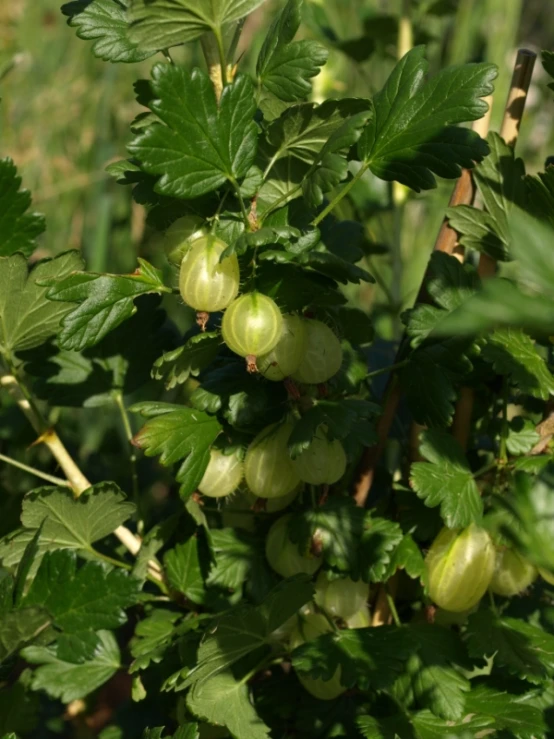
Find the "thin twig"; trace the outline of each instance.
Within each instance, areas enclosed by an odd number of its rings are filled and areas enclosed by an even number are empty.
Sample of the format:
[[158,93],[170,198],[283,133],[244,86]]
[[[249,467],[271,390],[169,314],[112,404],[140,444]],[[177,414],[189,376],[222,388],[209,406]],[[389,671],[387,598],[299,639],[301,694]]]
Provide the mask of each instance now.
[[0,453],[0,461],[22,470],[32,475],[58,486],[71,487],[70,483],[66,480],[49,474],[4,455]]
[[113,394],[114,400],[120,415],[128,444],[127,448],[131,470],[133,497],[134,502],[139,512],[139,524],[143,523],[140,513],[140,506],[139,483],[137,467],[138,460],[135,446],[133,443],[133,434],[128,413],[124,403],[121,391],[118,391]]

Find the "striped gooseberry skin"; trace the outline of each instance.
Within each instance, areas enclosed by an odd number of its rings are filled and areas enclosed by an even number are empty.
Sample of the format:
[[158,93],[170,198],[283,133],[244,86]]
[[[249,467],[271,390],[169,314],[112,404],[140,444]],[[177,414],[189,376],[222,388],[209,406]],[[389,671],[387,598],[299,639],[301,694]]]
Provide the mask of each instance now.
[[[309,614],[300,618],[297,628],[292,632],[290,645],[293,649],[322,635],[331,632],[333,628],[326,618],[321,614]],[[339,665],[330,680],[325,681],[319,678],[313,678],[297,670],[297,675],[304,688],[315,697],[321,700],[334,700],[347,689],[341,684],[341,669]]]
[[279,340],[275,347],[269,353],[258,357],[257,364],[259,372],[267,379],[273,381],[281,381],[296,372],[302,362],[306,348],[307,336],[306,322],[298,316],[286,315],[283,318],[283,329]]
[[292,377],[299,382],[307,384],[318,384],[326,382],[338,372],[342,364],[343,354],[340,342],[331,329],[320,321],[311,319],[306,321],[307,335],[306,347],[303,358],[297,370],[293,373]]
[[222,450],[215,449],[210,450],[210,458],[208,466],[198,487],[199,492],[209,497],[216,498],[224,497],[234,492],[242,480],[244,473],[243,463],[237,452],[230,454],[224,454]]
[[472,524],[464,530],[443,528],[434,541],[426,557],[426,563],[428,571],[428,589],[430,597],[439,607],[451,612],[464,612],[474,607],[484,595],[490,585],[494,572],[496,555],[494,545],[487,531],[476,524]]
[[535,567],[524,559],[518,552],[508,548],[499,548],[496,553],[495,569],[489,589],[495,594],[507,597],[514,596],[528,588],[536,578],[538,573]]
[[226,243],[213,236],[209,235],[196,239],[186,253],[181,264],[179,286],[181,295],[185,303],[197,311],[210,313],[222,310],[231,304],[238,294],[240,278],[238,259],[234,254],[220,262],[221,255],[227,247]]
[[288,578],[300,573],[312,575],[318,570],[322,563],[322,557],[304,555],[295,543],[290,540],[288,533],[288,524],[292,514],[286,514],[277,520],[270,529],[266,538],[265,547],[266,558],[272,569],[284,578]]
[[274,301],[267,296],[257,292],[252,292],[239,296],[227,309],[222,320],[222,333],[224,341],[232,351],[240,356],[246,357],[250,356],[257,357],[268,353],[275,347],[281,336],[283,325],[283,318],[280,310]]
[[253,494],[262,498],[281,498],[293,492],[299,486],[300,481],[288,452],[287,443],[293,428],[292,423],[286,422],[282,424],[273,424],[263,429],[252,441],[247,451],[245,459],[245,477],[248,487]]
[[331,441],[327,439],[324,429],[320,428],[317,432],[308,448],[304,450],[293,462],[296,471],[302,481],[312,484],[333,484],[342,478],[345,472],[347,464],[346,453],[340,441],[336,440]]
[[190,214],[175,221],[166,231],[163,243],[164,248],[169,262],[176,266],[180,266],[185,254],[195,240],[206,235],[205,221],[198,216]]

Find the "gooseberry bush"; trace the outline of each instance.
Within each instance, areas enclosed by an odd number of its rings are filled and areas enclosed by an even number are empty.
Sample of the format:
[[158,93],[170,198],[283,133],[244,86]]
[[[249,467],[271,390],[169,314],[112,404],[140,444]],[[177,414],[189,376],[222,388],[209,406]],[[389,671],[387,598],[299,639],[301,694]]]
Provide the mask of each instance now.
[[[310,102],[313,82],[327,61],[327,48],[314,38],[297,40],[303,0],[268,5],[258,0],[77,0],[62,6],[70,27],[107,63],[152,63],[150,79],[137,79],[134,92],[143,110],[130,124],[128,155],[108,170],[144,210],[155,245],[154,264],[141,258],[132,274],[88,273],[79,252],[70,250],[40,261],[33,255],[44,226],[10,159],[0,161],[0,383],[3,486],[24,493],[1,500],[7,521],[15,509],[20,520],[0,541],[0,737],[100,736],[104,739],[342,737],[421,739],[492,736],[538,739],[554,732],[554,466],[553,461],[554,167],[531,177],[509,143],[493,132],[485,139],[465,124],[484,117],[497,73],[494,64],[476,63],[429,72],[424,45],[404,53],[372,96]],[[354,304],[355,287],[375,279],[361,264],[374,245],[363,225],[363,193],[384,183],[399,214],[406,199],[436,186],[436,178],[455,180],[472,169],[482,206],[454,205],[446,212],[466,261],[438,249],[431,256],[419,302],[402,315],[403,335],[394,364],[377,368],[369,358],[375,331],[372,318]],[[249,66],[237,49],[246,16],[260,8],[272,16],[260,51]],[[400,433],[383,425],[394,393],[400,398]],[[87,433],[88,460],[63,438]],[[480,254],[495,263],[497,272],[486,279],[476,268]],[[90,433],[90,411],[103,410],[102,430]],[[455,429],[470,399],[466,439]],[[554,53],[543,52],[544,70],[554,76]],[[309,4],[312,26],[321,21],[322,5]],[[128,457],[116,451],[121,428]],[[385,393],[373,377],[389,374]]]

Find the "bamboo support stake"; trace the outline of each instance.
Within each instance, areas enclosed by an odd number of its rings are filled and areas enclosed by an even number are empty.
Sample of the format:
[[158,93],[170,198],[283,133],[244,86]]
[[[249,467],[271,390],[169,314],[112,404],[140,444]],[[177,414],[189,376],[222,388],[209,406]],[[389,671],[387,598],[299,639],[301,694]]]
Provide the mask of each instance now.
[[[517,54],[516,60],[501,127],[500,134],[509,146],[515,148],[523,115],[536,57],[535,53],[526,49],[520,49]],[[452,429],[453,435],[465,451],[468,445],[474,402],[474,392],[472,388],[462,387],[456,409]],[[492,258],[485,254],[481,254],[478,266],[479,275],[483,280],[492,277],[496,271],[496,261]]]
[[[359,468],[354,497],[357,505],[364,507],[373,483],[376,466],[385,448],[396,413],[401,395],[397,373],[391,373],[385,390],[383,412],[377,424],[377,430],[378,442],[372,447],[367,448],[364,452]],[[475,194],[475,189],[470,171],[464,169],[455,186],[449,202],[449,207],[464,204],[472,204]],[[433,250],[453,255],[457,247],[458,235],[450,226],[446,217],[441,226]],[[483,118],[474,122],[472,128],[482,136],[486,133],[490,119],[491,101],[488,97],[489,109]],[[425,278],[424,278],[415,302],[422,302],[425,298]],[[401,359],[400,355],[405,346],[405,336],[400,344],[395,363]]]
[[[517,55],[500,131],[500,135],[509,146],[515,148],[517,141],[536,58],[536,53],[526,49],[519,49]],[[482,254],[479,261],[478,273],[483,279],[493,276],[496,271],[496,261],[487,255]]]

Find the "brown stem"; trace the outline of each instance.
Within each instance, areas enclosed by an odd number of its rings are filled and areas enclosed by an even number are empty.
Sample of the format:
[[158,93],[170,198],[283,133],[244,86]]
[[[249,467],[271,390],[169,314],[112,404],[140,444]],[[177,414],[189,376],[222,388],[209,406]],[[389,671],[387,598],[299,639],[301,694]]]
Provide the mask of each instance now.
[[[526,49],[520,49],[517,55],[500,133],[508,145],[515,148],[524,111],[527,95],[531,80],[536,54]],[[474,390],[469,388],[462,388],[455,412],[453,427],[453,435],[465,451],[469,438],[471,422],[474,403]],[[496,260],[485,254],[481,254],[478,266],[478,272],[481,279],[487,279],[494,276],[497,267]]]
[[382,583],[379,587],[377,598],[373,610],[371,626],[376,627],[390,624],[393,619],[389,603],[389,597],[395,598],[398,587],[398,577],[396,573],[387,583]]

